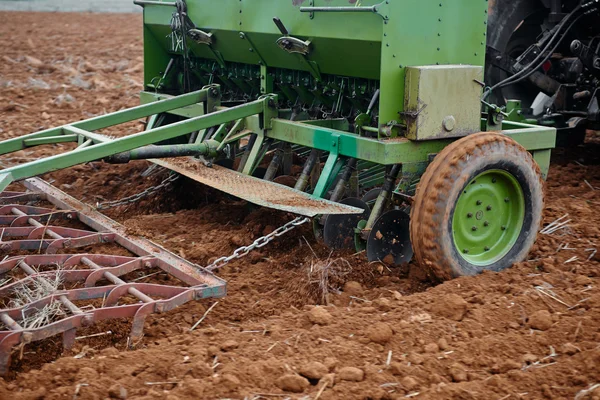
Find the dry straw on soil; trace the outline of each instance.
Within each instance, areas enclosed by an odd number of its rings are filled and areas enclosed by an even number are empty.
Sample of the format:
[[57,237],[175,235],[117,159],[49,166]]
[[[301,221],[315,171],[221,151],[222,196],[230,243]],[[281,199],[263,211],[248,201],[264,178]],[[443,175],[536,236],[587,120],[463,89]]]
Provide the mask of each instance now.
[[63,279],[61,267],[57,265],[57,269],[53,273],[42,276],[35,276],[27,282],[17,287],[13,292],[13,297],[9,304],[9,308],[18,308],[25,307],[22,311],[22,319],[19,324],[26,329],[36,329],[51,323],[64,314],[60,301],[52,301],[40,308],[28,307],[28,305],[53,294],[57,292],[63,283]]

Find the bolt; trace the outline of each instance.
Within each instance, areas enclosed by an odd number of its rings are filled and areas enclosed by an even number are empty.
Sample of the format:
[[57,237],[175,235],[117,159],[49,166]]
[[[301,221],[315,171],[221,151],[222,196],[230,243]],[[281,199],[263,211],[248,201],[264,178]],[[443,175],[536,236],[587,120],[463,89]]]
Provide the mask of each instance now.
[[474,225],[471,229],[473,230],[471,231],[477,231],[478,228],[475,226]]
[[487,221],[485,221],[484,224],[484,226],[487,226],[485,227],[489,226],[489,222]]
[[479,205],[483,204],[482,203],[482,201],[481,200],[477,200],[476,204]]
[[491,249],[487,246],[485,246],[484,249],[485,251],[489,251]]
[[492,209],[492,206],[490,205],[488,205],[486,209],[489,211],[493,210]]
[[473,214],[469,212],[467,215],[468,218],[472,218],[473,216]]

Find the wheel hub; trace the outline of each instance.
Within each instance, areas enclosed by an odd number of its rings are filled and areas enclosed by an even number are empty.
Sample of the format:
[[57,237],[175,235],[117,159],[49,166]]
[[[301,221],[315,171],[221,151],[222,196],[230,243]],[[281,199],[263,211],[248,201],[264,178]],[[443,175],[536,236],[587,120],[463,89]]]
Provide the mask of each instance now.
[[455,245],[459,253],[468,262],[475,265],[483,266],[492,264],[506,255],[514,245],[517,240],[523,225],[525,205],[523,191],[515,177],[506,171],[498,170],[489,170],[480,174],[470,181],[459,196],[452,221],[452,231]]

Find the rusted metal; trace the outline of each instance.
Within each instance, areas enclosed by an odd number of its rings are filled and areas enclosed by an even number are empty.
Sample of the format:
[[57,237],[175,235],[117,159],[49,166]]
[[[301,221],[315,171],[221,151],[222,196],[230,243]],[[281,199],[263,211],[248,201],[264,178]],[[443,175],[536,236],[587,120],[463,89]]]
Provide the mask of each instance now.
[[199,182],[220,190],[234,196],[241,198],[258,205],[309,217],[313,217],[320,214],[361,214],[364,210],[321,199],[315,198],[301,191],[290,188],[286,186],[245,175],[216,165],[209,167],[197,160],[182,158],[172,159],[151,160],[155,163]]
[[[129,344],[135,345],[142,337],[145,318],[150,314],[170,311],[189,301],[212,297],[223,297],[227,291],[225,282],[208,271],[176,256],[152,242],[126,235],[124,227],[38,178],[26,180],[25,185],[35,193],[0,192],[0,199],[5,205],[0,208],[0,277],[5,283],[0,285],[0,296],[4,301],[0,313],[0,376],[9,371],[11,353],[14,346],[29,343],[62,334],[64,348],[70,348],[74,342],[76,330],[106,319],[133,318]],[[65,247],[76,247],[84,242],[88,245],[103,243],[109,241],[117,243],[135,255],[123,256],[100,254],[54,254]],[[59,287],[45,295],[25,304],[12,302],[21,290],[41,282],[59,282]],[[125,280],[128,275],[135,272],[143,278],[157,269],[173,277],[167,285]],[[41,326],[29,327],[27,320],[48,306],[58,307],[60,311],[49,323]],[[81,222],[91,229],[77,229],[58,225],[66,220]],[[45,200],[59,209],[19,204]],[[10,257],[8,252],[17,250],[31,254]]]

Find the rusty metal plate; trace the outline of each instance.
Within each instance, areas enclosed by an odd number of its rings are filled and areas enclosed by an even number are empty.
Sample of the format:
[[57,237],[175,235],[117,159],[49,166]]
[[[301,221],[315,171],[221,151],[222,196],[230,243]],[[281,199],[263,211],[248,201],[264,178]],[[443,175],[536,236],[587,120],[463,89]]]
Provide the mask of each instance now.
[[286,186],[239,173],[216,165],[209,167],[198,161],[190,158],[151,159],[151,161],[168,169],[172,170],[189,178],[234,196],[248,201],[257,205],[310,217],[318,215],[339,214],[363,214],[362,209],[312,197],[308,194]]

